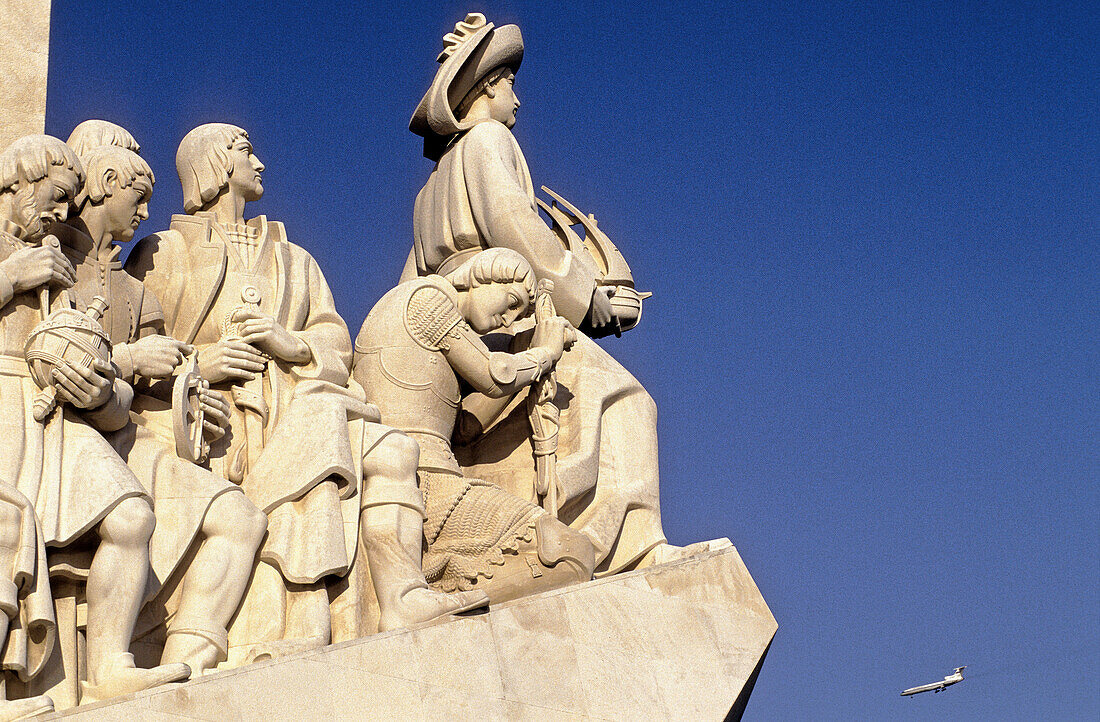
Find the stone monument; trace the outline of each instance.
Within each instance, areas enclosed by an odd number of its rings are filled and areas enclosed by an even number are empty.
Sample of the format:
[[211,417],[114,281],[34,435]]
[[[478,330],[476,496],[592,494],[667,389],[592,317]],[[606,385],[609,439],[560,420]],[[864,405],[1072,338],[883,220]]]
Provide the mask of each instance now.
[[740,718],[777,626],[736,550],[726,538],[673,547],[664,537],[659,504],[655,402],[633,376],[592,339],[622,334],[639,324],[644,300],[625,258],[595,220],[552,191],[539,199],[522,151],[511,133],[521,107],[514,87],[525,49],[519,28],[470,13],[445,36],[436,75],[409,122],[434,166],[415,202],[413,246],[398,284],[376,303],[353,342],[315,259],[274,220],[245,213],[263,195],[263,165],[246,130],[220,122],[197,126],[182,139],[175,158],[185,206],[168,228],[140,240],[122,268],[118,253],[145,220],[155,178],[129,131],[101,119],[80,123],[67,142],[42,135],[49,3],[0,1],[6,42],[0,50],[0,579],[0,721],[50,712],[82,719],[435,719],[543,719]]
[[0,0],[0,96],[3,100],[3,108],[0,112],[0,149],[22,136],[44,132],[46,101],[51,0]]

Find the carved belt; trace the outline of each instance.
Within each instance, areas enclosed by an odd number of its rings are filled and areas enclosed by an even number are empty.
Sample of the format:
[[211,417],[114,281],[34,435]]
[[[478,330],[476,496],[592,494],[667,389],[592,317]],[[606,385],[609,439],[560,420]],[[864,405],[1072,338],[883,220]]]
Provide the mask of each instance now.
[[25,377],[30,378],[30,371],[26,360],[23,356],[0,355],[0,375]]

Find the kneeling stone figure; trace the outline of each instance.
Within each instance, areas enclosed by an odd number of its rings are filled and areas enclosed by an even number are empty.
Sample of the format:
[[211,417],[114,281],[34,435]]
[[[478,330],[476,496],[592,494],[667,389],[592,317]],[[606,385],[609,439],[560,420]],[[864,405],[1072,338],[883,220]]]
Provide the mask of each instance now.
[[595,563],[595,548],[583,533],[569,528],[541,508],[507,492],[489,481],[465,477],[450,447],[464,384],[489,397],[507,396],[547,375],[561,356],[569,324],[558,316],[538,325],[529,349],[516,354],[490,352],[479,336],[509,325],[528,313],[535,292],[534,272],[523,256],[509,249],[490,249],[472,257],[446,277],[433,275],[404,282],[385,295],[370,312],[357,338],[353,376],[378,404],[384,419],[420,443],[419,479],[426,501],[425,535],[428,545],[424,558],[425,577],[435,587],[446,591],[481,589],[494,603],[591,579]]

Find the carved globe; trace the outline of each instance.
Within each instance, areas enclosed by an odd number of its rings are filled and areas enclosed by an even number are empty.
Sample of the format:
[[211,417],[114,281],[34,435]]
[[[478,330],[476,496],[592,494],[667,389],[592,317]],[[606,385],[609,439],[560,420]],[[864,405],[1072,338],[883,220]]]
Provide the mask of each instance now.
[[64,362],[75,368],[91,368],[95,360],[109,362],[111,357],[111,343],[102,326],[92,317],[74,309],[61,309],[54,312],[32,330],[25,344],[25,356],[33,379],[41,389],[52,385],[52,372]]

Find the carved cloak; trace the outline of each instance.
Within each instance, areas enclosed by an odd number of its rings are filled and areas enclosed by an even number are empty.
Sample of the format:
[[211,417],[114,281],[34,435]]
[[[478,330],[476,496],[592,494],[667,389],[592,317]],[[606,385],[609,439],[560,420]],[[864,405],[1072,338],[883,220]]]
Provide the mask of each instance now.
[[[380,426],[378,432],[364,431],[362,423],[348,422],[365,414],[362,398],[346,388],[353,350],[346,325],[336,311],[333,297],[316,262],[305,250],[286,240],[283,225],[261,217],[249,221],[261,230],[271,253],[264,271],[276,292],[260,306],[310,347],[311,361],[299,367],[272,360],[264,373],[270,417],[263,430],[262,451],[244,476],[240,487],[269,518],[269,534],[260,558],[278,568],[288,581],[308,585],[330,574],[345,574],[354,558],[357,540],[362,455],[384,435]],[[214,229],[212,216],[202,214],[174,216],[169,230],[140,240],[126,267],[161,300],[168,334],[200,346],[220,338],[223,319],[212,314],[222,292],[237,293],[235,289],[223,289],[229,260],[226,243]],[[213,448],[210,463],[216,468],[228,463],[228,447]],[[227,439],[247,433],[236,417]],[[326,479],[336,479],[339,495],[332,493]],[[223,382],[212,387],[229,393],[231,384]]]
[[[606,351],[581,333],[578,342],[558,362],[558,405],[561,411],[557,473],[563,492],[560,519],[589,536],[597,547],[597,575],[609,574],[627,567],[665,539],[660,518],[655,403],[638,381]],[[483,248],[508,247],[519,252],[530,262],[538,277],[554,280],[553,299],[558,313],[578,327],[588,311],[598,272],[591,258],[570,254],[538,215],[529,170],[519,145],[506,126],[494,120],[484,120],[459,137],[443,154],[416,200],[414,211],[414,245],[401,280],[432,273],[446,274]],[[502,421],[470,446],[454,450],[467,475],[491,481],[521,498],[535,500],[532,453],[522,392],[512,403]]]

